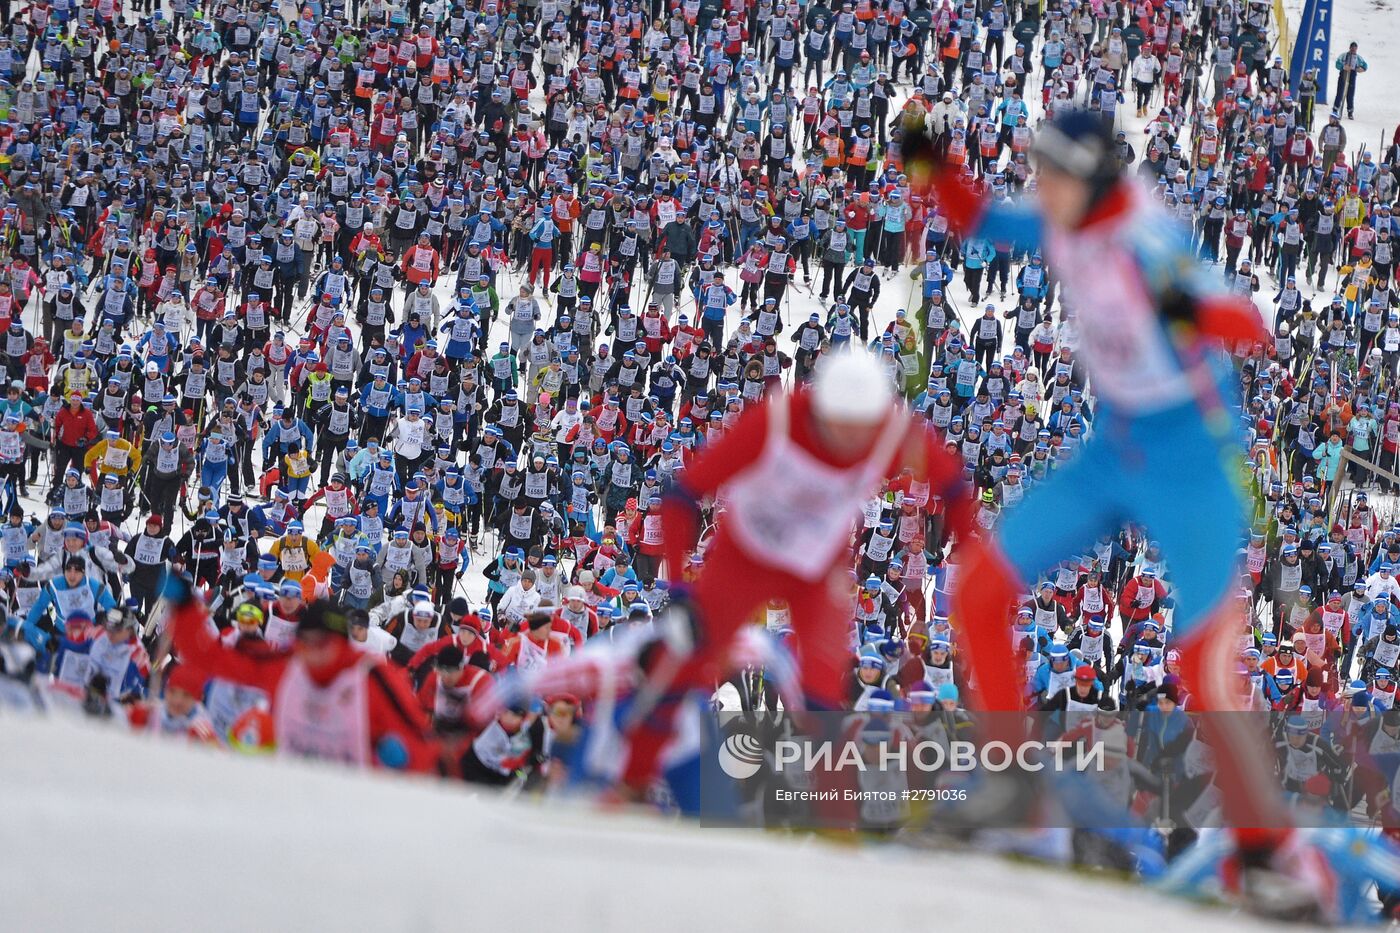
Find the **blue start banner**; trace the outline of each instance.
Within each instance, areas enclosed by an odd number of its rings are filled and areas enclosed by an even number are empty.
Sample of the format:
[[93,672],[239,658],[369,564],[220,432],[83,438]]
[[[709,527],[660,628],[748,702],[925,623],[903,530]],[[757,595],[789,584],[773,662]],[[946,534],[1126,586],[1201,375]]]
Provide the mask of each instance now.
[[1298,37],[1293,49],[1290,65],[1290,85],[1296,89],[1305,72],[1315,68],[1317,85],[1316,101],[1319,105],[1328,103],[1329,58],[1332,0],[1307,0],[1299,24]]

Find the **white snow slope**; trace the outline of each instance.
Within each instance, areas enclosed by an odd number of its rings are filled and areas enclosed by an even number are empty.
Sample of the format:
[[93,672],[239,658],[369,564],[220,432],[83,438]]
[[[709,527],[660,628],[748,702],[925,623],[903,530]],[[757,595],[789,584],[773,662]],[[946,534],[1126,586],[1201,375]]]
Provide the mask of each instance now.
[[1163,899],[1139,889],[967,855],[934,855],[898,849],[858,849],[792,841],[755,832],[706,829],[635,815],[501,799],[457,785],[366,774],[276,759],[253,759],[126,735],[87,723],[10,717],[0,723],[0,928],[13,933],[48,931],[338,931],[428,933],[451,930],[578,931],[828,931],[877,927],[888,931],[1118,929],[1127,918],[1194,933],[1257,928],[1251,919]]

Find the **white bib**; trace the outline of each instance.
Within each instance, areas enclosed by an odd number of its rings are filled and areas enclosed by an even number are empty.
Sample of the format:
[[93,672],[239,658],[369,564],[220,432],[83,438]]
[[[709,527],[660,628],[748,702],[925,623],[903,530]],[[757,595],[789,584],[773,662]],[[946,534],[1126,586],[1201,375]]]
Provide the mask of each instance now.
[[888,420],[869,457],[847,469],[825,465],[792,441],[789,433],[790,403],[780,396],[769,406],[767,440],[758,461],[727,484],[723,496],[732,506],[727,513],[731,534],[755,557],[811,582],[824,576],[847,542],[846,531],[875,487],[904,435],[908,418],[901,410]]
[[359,664],[344,670],[326,687],[319,686],[310,677],[302,661],[294,657],[289,663],[277,691],[274,706],[275,730],[279,753],[362,766],[368,765],[369,727],[367,688],[367,669]]

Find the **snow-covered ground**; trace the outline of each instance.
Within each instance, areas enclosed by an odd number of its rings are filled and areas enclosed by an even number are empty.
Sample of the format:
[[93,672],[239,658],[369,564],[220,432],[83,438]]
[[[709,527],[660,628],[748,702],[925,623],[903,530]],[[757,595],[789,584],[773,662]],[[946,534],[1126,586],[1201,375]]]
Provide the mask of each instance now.
[[1176,902],[1127,886],[974,856],[856,848],[668,823],[656,817],[495,798],[463,786],[366,774],[278,759],[252,759],[118,733],[89,723],[9,717],[0,729],[0,792],[0,929],[21,933],[91,929],[120,933],[326,930],[419,933],[473,929],[622,932],[646,928],[705,933],[727,930],[1115,930],[1134,918],[1167,929],[1206,933],[1255,929],[1255,922],[1227,911]]
[[[1335,101],[1336,73],[1333,64],[1338,56],[1345,52],[1352,41],[1358,42],[1358,53],[1368,62],[1369,70],[1357,83],[1355,120],[1345,120],[1350,152],[1363,142],[1379,163],[1400,119],[1400,96],[1395,93],[1397,63],[1393,56],[1400,43],[1400,8],[1394,0],[1348,0],[1332,5],[1333,24],[1328,64],[1329,72],[1329,101]],[[1283,5],[1293,32],[1298,32],[1304,0],[1284,0]]]

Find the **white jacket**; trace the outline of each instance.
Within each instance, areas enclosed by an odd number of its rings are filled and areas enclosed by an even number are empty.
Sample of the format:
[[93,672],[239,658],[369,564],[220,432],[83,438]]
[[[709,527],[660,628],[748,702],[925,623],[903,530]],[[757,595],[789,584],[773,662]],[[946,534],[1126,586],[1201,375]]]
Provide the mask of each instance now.
[[1400,583],[1394,575],[1384,577],[1378,572],[1366,577],[1366,593],[1367,599],[1372,601],[1383,596],[1394,598],[1400,597]]
[[928,124],[934,137],[941,135],[945,132],[950,131],[958,119],[964,116],[964,110],[957,99],[945,102],[941,100],[934,105],[927,119]]
[[541,602],[541,596],[538,590],[534,585],[528,590],[524,589],[521,582],[517,582],[507,589],[503,595],[497,610],[500,617],[506,622],[513,623],[521,620],[538,608]]
[[1152,83],[1161,67],[1156,58],[1145,54],[1141,54],[1133,59],[1131,67],[1133,80],[1142,84]]

